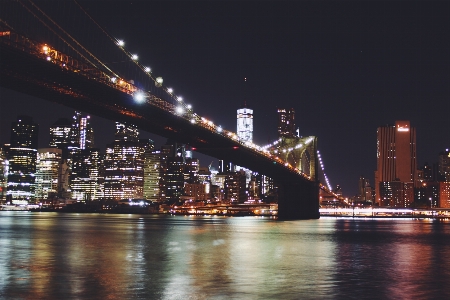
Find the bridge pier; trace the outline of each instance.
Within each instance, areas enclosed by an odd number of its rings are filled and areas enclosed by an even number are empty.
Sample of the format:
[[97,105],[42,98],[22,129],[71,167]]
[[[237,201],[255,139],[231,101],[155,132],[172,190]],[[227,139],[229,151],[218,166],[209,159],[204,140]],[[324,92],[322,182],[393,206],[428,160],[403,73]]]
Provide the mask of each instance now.
[[319,182],[306,182],[302,181],[294,182],[285,181],[278,184],[278,219],[281,220],[319,219],[320,218],[319,209]]

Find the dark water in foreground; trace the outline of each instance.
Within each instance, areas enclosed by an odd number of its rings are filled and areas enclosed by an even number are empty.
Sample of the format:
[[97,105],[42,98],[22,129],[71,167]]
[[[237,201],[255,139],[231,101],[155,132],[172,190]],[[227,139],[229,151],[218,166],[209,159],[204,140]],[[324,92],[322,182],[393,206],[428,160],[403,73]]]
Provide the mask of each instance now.
[[278,221],[266,218],[194,217],[175,216],[70,214],[17,212],[0,212],[0,299],[7,299],[349,299],[450,299],[450,222],[403,219],[345,219],[323,218],[319,220],[295,221]]

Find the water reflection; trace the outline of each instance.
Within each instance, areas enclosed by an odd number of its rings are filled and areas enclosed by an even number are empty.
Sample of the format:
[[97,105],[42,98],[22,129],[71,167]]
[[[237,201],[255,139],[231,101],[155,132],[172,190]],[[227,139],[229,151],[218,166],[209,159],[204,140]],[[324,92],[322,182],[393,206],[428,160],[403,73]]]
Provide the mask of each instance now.
[[450,264],[447,258],[450,254],[450,230],[447,223],[420,220],[348,219],[325,218],[317,220],[283,222],[265,218],[193,217],[174,216],[70,214],[15,212],[0,212],[0,297],[7,299],[183,299],[239,299],[258,298],[262,299],[337,298],[448,298],[449,292],[444,288],[450,280]]

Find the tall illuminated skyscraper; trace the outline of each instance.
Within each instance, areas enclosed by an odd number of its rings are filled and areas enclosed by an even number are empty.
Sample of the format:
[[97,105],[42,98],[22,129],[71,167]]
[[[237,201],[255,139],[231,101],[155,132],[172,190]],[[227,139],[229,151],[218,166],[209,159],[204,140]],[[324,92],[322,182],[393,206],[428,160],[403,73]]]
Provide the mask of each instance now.
[[10,146],[8,152],[9,169],[7,183],[7,198],[13,202],[11,203],[19,203],[20,200],[30,201],[34,201],[35,197],[35,178],[36,168],[38,135],[39,125],[33,122],[32,118],[28,116],[18,116],[17,122],[13,122],[11,127]]
[[237,110],[237,134],[240,141],[247,142],[252,142],[253,140],[253,110],[249,108],[242,108]]
[[379,127],[377,131],[377,169],[375,176],[376,201],[380,206],[401,207],[407,207],[414,201],[414,185],[416,184],[417,174],[416,149],[416,132],[415,128],[411,127],[409,121],[396,121],[394,125]]
[[58,182],[60,166],[61,162],[62,150],[57,148],[42,148],[38,149],[38,153],[35,179],[36,187],[35,191],[36,199],[49,199],[49,197],[56,197],[58,192]]
[[79,112],[76,111],[73,117],[72,127],[71,132],[71,143],[80,149],[86,149],[94,147],[94,132],[91,126],[90,121],[90,116],[88,115],[84,116]]
[[61,149],[68,147],[71,142],[71,133],[72,125],[68,119],[66,118],[59,118],[55,123],[51,125],[50,130],[50,137],[49,146],[53,148],[53,147]]
[[278,109],[278,133],[279,137],[294,137],[295,135],[295,122],[294,118],[295,116],[295,112],[293,108],[289,108],[291,109]]

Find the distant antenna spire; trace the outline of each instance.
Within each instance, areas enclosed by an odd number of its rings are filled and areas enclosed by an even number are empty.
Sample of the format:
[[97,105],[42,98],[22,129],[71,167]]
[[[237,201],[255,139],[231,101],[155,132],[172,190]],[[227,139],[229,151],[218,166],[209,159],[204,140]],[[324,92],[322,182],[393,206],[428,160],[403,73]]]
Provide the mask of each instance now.
[[245,97],[244,102],[243,108],[247,108],[246,101],[247,95],[248,97],[247,92],[247,86],[246,81],[247,83],[247,79],[248,78],[244,77],[244,99]]

